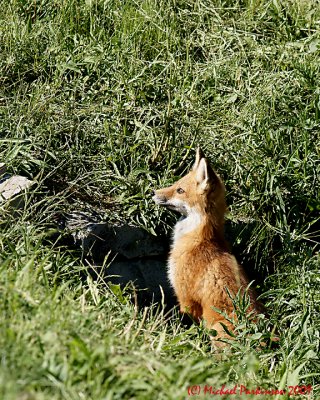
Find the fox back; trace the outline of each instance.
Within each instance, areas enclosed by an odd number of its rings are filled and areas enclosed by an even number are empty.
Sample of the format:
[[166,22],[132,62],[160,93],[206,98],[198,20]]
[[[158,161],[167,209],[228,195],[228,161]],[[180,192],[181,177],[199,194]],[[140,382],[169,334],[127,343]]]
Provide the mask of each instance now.
[[[188,174],[169,187],[155,191],[153,198],[156,204],[167,207],[180,213],[182,217],[177,223],[174,229],[172,244],[168,262],[168,276],[178,298],[181,312],[190,314],[195,320],[204,319],[208,326],[216,330],[218,334],[218,338],[227,336],[220,322],[232,330],[234,326],[213,308],[217,308],[227,313],[229,317],[234,317],[234,307],[226,289],[234,296],[240,291],[244,292],[249,283],[244,271],[230,251],[229,246],[224,237],[224,216],[227,209],[225,197],[225,187],[220,177],[211,167],[199,148],[194,165]],[[253,291],[248,289],[251,302],[250,311],[260,311],[260,306]]]

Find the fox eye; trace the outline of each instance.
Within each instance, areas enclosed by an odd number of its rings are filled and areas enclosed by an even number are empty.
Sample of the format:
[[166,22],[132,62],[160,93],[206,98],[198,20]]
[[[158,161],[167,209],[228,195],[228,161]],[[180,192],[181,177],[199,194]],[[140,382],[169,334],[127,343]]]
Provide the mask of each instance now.
[[176,190],[178,194],[182,194],[186,192],[181,188],[179,188]]

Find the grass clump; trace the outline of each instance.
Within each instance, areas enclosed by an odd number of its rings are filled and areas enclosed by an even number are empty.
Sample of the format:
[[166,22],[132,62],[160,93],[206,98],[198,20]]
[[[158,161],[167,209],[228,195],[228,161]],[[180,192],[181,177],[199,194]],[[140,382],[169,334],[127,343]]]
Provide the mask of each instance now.
[[[259,387],[287,390],[286,394],[277,398],[288,398],[288,387],[297,385],[313,387],[311,396],[300,394],[299,398],[319,398],[320,303],[319,248],[320,105],[319,34],[320,8],[317,1],[234,1],[79,1],[12,0],[1,3],[0,14],[0,159],[6,162],[10,172],[20,173],[36,180],[37,184],[24,209],[13,217],[2,204],[0,210],[0,258],[1,326],[0,397],[4,399],[37,399],[186,398],[191,385],[227,386],[242,385],[252,389]],[[239,324],[239,340],[231,345],[230,353],[218,360],[212,353],[207,332],[200,326],[182,327],[178,315],[168,321],[156,306],[138,312],[125,293],[98,280],[94,281],[76,253],[50,245],[47,239],[56,214],[82,207],[83,201],[102,211],[109,221],[125,221],[157,234],[169,232],[176,218],[155,208],[148,195],[150,189],[174,181],[190,167],[194,154],[192,149],[200,144],[226,183],[230,210],[229,218],[235,250],[245,267],[260,276],[261,290],[273,323],[281,334],[281,342],[274,348],[257,348],[270,323],[263,319],[255,324]]]

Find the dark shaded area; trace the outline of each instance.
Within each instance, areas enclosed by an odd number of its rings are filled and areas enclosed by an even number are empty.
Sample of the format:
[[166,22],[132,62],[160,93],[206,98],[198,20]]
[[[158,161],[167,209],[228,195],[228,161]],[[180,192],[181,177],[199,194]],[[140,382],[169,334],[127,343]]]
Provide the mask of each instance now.
[[166,264],[169,248],[167,238],[153,236],[141,228],[126,225],[114,226],[107,223],[84,222],[81,218],[86,217],[81,213],[76,213],[68,216],[65,221],[60,221],[60,226],[64,231],[62,239],[58,240],[58,244],[81,251],[79,255],[89,266],[90,273],[94,279],[101,279],[114,285],[120,285],[121,289],[134,286],[132,297],[133,301],[137,301],[139,307],[147,306],[156,303],[163,304],[167,311],[177,305],[177,300],[167,278]]

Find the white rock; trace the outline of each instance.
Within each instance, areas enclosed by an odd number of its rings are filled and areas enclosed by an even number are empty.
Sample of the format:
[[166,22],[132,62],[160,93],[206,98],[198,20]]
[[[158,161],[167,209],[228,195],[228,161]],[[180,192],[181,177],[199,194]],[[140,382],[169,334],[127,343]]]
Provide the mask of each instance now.
[[0,184],[0,202],[6,201],[21,193],[31,187],[31,185],[35,182],[33,182],[26,178],[21,176],[12,176],[10,177]]

